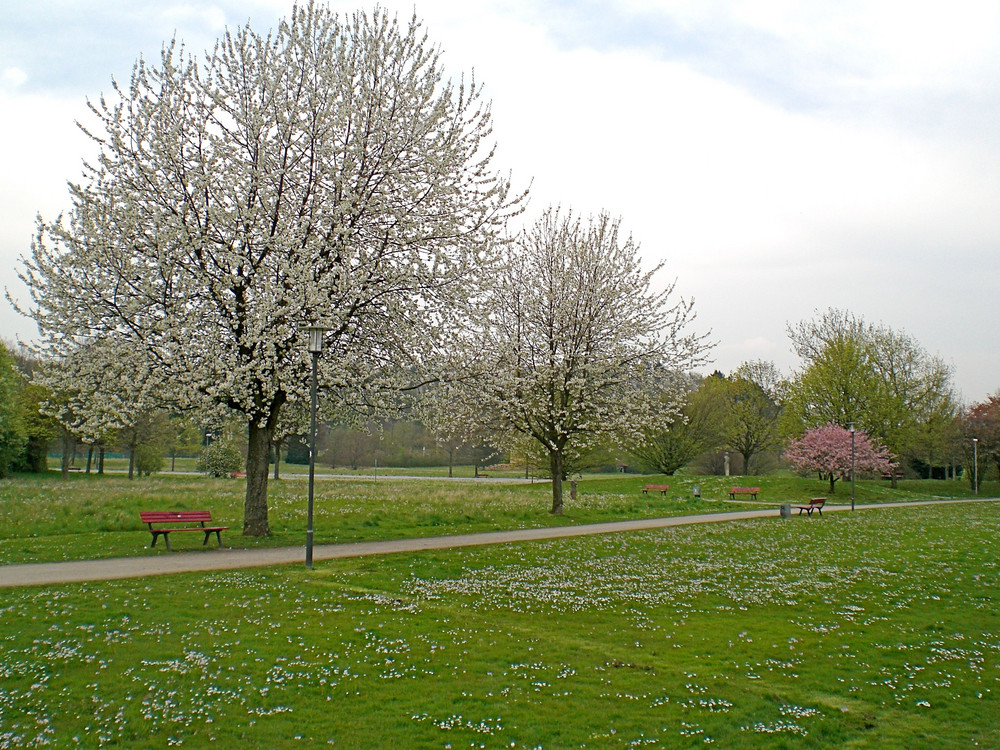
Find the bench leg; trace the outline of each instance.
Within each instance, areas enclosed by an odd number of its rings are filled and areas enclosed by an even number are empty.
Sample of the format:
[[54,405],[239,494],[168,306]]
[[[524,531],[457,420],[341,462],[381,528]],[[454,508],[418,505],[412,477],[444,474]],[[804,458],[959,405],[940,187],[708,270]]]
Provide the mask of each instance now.
[[216,531],[217,540],[219,548],[221,549],[223,545],[221,543],[221,533],[218,531]]

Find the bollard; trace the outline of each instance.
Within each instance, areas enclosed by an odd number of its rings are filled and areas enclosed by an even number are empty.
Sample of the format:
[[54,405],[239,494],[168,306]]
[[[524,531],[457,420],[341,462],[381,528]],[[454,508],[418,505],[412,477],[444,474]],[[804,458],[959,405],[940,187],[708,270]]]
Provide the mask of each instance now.
[[780,516],[783,518],[790,518],[792,514],[791,513],[791,504],[782,504],[780,507]]

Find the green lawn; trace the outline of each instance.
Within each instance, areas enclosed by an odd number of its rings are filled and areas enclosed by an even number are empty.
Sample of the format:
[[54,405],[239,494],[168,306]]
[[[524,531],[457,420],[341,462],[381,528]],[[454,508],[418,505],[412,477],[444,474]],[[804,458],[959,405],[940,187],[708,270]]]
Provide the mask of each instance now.
[[[500,546],[317,563],[312,573],[298,566],[3,591],[0,612],[0,746],[243,747],[438,748],[813,747],[949,748],[1000,747],[1000,610],[997,606],[1000,506],[965,503],[752,521]],[[520,489],[533,501],[546,498],[529,487]]]

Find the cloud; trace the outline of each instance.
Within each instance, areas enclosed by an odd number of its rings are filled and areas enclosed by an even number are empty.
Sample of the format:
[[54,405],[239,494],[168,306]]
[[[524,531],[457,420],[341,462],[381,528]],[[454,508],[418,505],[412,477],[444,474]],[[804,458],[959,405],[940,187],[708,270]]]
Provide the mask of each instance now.
[[227,24],[227,15],[224,9],[215,5],[202,7],[186,4],[165,7],[159,15],[159,20],[162,25],[169,28],[194,30],[200,34],[207,32],[220,33],[224,30]]
[[[726,0],[491,0],[457,4],[449,0],[423,0],[416,8],[432,43],[441,47],[447,75],[476,74],[493,106],[498,169],[511,170],[516,186],[534,180],[529,222],[547,203],[559,203],[583,215],[603,209],[622,216],[650,264],[666,258],[665,282],[677,277],[677,293],[697,299],[698,325],[720,341],[715,366],[729,372],[745,359],[772,358],[785,370],[794,365],[784,328],[832,305],[909,332],[929,350],[955,362],[962,390],[975,399],[997,388],[1000,352],[994,299],[1000,275],[995,259],[1000,237],[1000,78],[996,74],[996,40],[1000,34],[1000,3],[957,0],[944,11],[930,4],[847,0],[833,4]],[[176,30],[191,52],[208,48],[226,23],[266,31],[290,11],[292,0],[79,3],[37,0],[13,6],[0,27],[0,70],[22,71],[0,84],[0,139],[7,144],[0,195],[1,274],[28,245],[37,209],[49,216],[68,205],[64,181],[75,176],[90,144],[75,139],[74,118],[86,119],[85,98],[108,88],[112,74],[125,81],[138,54],[153,58]],[[382,5],[407,22],[415,8],[408,0],[389,0]],[[350,0],[332,0],[333,10],[352,14],[359,6]]]
[[18,88],[24,84],[28,77],[24,71],[16,67],[11,67],[3,70],[2,79],[5,87]]

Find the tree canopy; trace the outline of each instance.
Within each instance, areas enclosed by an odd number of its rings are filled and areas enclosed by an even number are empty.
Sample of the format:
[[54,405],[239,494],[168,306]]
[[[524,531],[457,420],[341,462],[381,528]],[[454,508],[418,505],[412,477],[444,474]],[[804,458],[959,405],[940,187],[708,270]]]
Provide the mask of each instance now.
[[201,60],[174,43],[165,46],[159,65],[137,62],[128,87],[114,84],[111,96],[90,104],[95,121],[86,128],[100,148],[99,160],[85,167],[83,182],[71,186],[71,209],[52,222],[42,220],[21,274],[32,295],[31,315],[39,325],[46,354],[58,358],[71,355],[82,345],[110,338],[131,349],[177,388],[226,406],[246,416],[249,432],[244,533],[267,534],[267,456],[283,405],[306,398],[310,373],[304,327],[315,323],[328,329],[320,371],[321,385],[332,399],[378,405],[401,382],[400,367],[417,368],[447,321],[459,320],[470,277],[489,268],[505,221],[519,206],[508,180],[491,171],[490,112],[475,82],[450,82],[416,18],[403,25],[382,10],[341,18],[318,3],[299,4],[272,34],[260,35],[248,26],[226,33]]
[[754,461],[760,455],[777,446],[779,421],[782,407],[781,400],[785,385],[782,377],[773,363],[760,360],[743,362],[726,380],[722,381],[725,385],[722,391],[725,407],[724,419],[722,428],[724,443],[728,449],[738,452],[743,458],[744,473],[753,473]]
[[[961,443],[967,469],[966,474],[971,483],[977,475],[980,482],[984,479],[986,467],[992,463],[1000,475],[1000,392],[981,402],[970,405],[961,416],[960,422],[963,439]],[[973,438],[976,442],[975,451],[972,446]],[[974,465],[974,459],[979,465]]]
[[784,454],[785,458],[795,469],[805,472],[817,472],[820,478],[829,480],[831,493],[835,491],[835,481],[849,478],[853,465],[855,472],[892,473],[896,466],[886,448],[868,436],[864,431],[855,431],[853,450],[851,432],[833,423],[807,430],[801,438],[789,441]]
[[8,475],[26,446],[28,437],[21,406],[20,393],[23,377],[17,369],[13,358],[4,342],[0,341],[0,478]]
[[569,459],[580,456],[609,438],[621,440],[653,421],[671,421],[679,415],[680,389],[670,385],[669,375],[697,364],[706,350],[704,338],[686,330],[695,316],[691,300],[675,300],[673,284],[656,291],[652,282],[660,266],[644,271],[634,240],[620,236],[620,222],[603,213],[586,221],[551,207],[516,237],[509,260],[485,293],[481,326],[467,334],[460,358],[477,364],[471,377],[451,383],[449,404],[467,407],[455,411],[456,418],[470,426],[487,426],[511,444],[527,439],[539,445],[548,458],[553,485],[553,513],[562,511],[562,485]]
[[688,374],[676,381],[681,387],[679,394],[669,389],[660,397],[668,401],[680,398],[679,413],[673,421],[653,420],[644,425],[630,445],[630,453],[635,457],[642,468],[670,476],[704,452],[716,448],[722,440],[721,430],[725,415],[722,400],[709,394],[717,378],[701,378]]
[[852,423],[878,439],[899,456],[917,436],[919,426],[934,421],[939,414],[950,418],[955,409],[950,369],[940,358],[929,355],[911,336],[882,325],[875,325],[845,311],[830,309],[815,320],[804,321],[788,330],[796,353],[803,359],[803,367],[791,384],[785,411],[787,431],[800,436],[803,430],[832,423],[845,427]]

